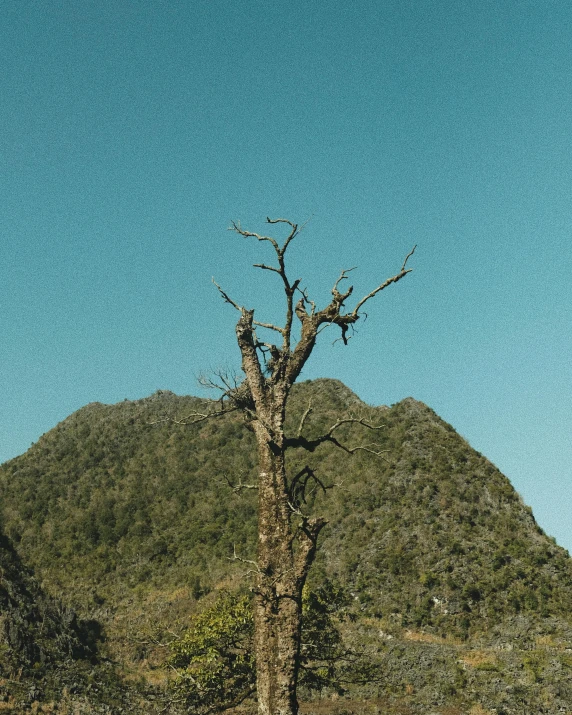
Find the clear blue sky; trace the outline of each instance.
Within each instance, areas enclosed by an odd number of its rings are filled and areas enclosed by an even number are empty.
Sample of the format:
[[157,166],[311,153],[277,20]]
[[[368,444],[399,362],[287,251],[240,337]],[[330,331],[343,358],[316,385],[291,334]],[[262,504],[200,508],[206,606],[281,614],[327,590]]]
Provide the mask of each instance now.
[[360,266],[351,276],[359,294],[396,271],[415,242],[414,273],[369,304],[369,317],[345,349],[327,330],[303,377],[339,377],[369,404],[391,404],[409,395],[427,403],[506,473],[547,532],[572,551],[572,287],[572,3],[561,1],[396,0],[269,3],[221,0],[6,0],[0,7],[1,184],[0,239],[0,461],[16,456],[71,412],[92,401],[112,402],[143,397],[158,389],[197,394],[196,375],[206,368],[238,365],[233,309],[224,305],[210,281],[212,275],[240,302],[260,309],[260,319],[276,318],[272,275],[248,268],[255,260],[271,260],[266,250],[226,231],[231,218],[260,231],[266,215],[310,222],[292,249],[292,271],[322,304],[341,268]]

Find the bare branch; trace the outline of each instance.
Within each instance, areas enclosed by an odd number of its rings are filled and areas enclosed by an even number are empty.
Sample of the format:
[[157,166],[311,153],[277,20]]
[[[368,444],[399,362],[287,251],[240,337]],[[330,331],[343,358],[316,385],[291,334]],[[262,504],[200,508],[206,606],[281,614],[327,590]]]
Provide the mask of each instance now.
[[334,432],[340,427],[345,424],[359,424],[371,430],[378,430],[383,429],[386,425],[375,425],[371,424],[362,418],[354,417],[349,417],[338,419],[330,428],[327,432],[314,439],[310,440],[298,434],[297,437],[285,439],[285,448],[302,448],[310,452],[314,452],[317,447],[326,442],[331,442],[345,451],[352,453],[360,449],[366,449],[366,451],[373,451],[362,447],[348,448],[340,443],[334,436]]
[[[355,324],[350,321],[348,325],[342,325],[342,335],[334,340],[332,343],[332,346],[336,344],[340,339],[346,345],[356,332]],[[348,328],[351,329],[352,335],[347,336],[347,332]]]
[[264,328],[268,329],[273,330],[283,335],[284,333],[284,328],[279,327],[272,324],[260,322],[260,321],[253,320],[253,325]]
[[287,369],[287,374],[290,385],[296,380],[315,345],[316,338],[322,326],[332,324],[340,327],[342,340],[346,345],[348,341],[347,334],[348,328],[359,320],[361,307],[379,292],[391,284],[400,280],[412,270],[407,268],[408,259],[414,254],[415,246],[406,257],[399,273],[388,279],[362,298],[351,312],[343,313],[345,302],[352,293],[352,286],[344,293],[339,292],[339,285],[347,276],[350,269],[346,269],[341,272],[332,289],[332,299],[329,305],[317,312],[308,313],[306,306],[307,298],[306,291],[302,292],[302,297],[295,306],[295,312],[302,325],[301,336],[292,353],[292,358]]
[[271,243],[277,252],[281,251],[277,242],[274,238],[267,236],[263,236],[259,234],[249,231],[243,230],[239,222],[232,221],[230,226],[228,230],[234,231],[245,237],[251,237],[255,238],[259,241],[263,241]]
[[271,219],[268,217],[266,217],[266,222],[270,224],[285,223],[289,225],[294,229],[296,226],[294,223],[287,219],[277,218],[279,219]]
[[296,506],[289,501],[287,501],[288,506],[290,510],[293,514],[302,518],[303,519],[307,519],[308,515],[304,514],[301,510],[299,506]]
[[330,429],[328,433],[330,435],[341,426],[344,424],[359,424],[369,429],[374,430],[379,430],[383,429],[387,425],[383,424],[377,425],[373,425],[368,422],[363,418],[354,417],[350,416],[350,417],[339,419],[336,422]]
[[[335,295],[338,293],[337,289],[340,282],[347,279],[347,274],[357,268],[355,265],[353,268],[347,269],[342,270],[342,271],[339,277],[336,281],[332,289],[332,294]],[[350,291],[352,290],[351,288]]]
[[[293,239],[299,232],[298,225],[286,219],[275,219],[273,220],[267,217],[266,220],[268,224],[284,223],[290,226],[292,230],[288,237],[286,239],[280,251],[281,256],[283,257],[286,251],[289,244]],[[281,266],[283,268],[282,263]]]
[[223,473],[222,477],[234,493],[239,493],[243,490],[258,490],[258,485],[254,484],[247,484],[243,483],[241,479],[239,479],[238,483],[234,484],[229,479],[226,474]]
[[216,418],[236,411],[241,408],[235,406],[233,407],[226,407],[223,409],[205,413],[195,412],[191,412],[185,417],[178,419],[171,417],[165,417],[153,421],[147,422],[148,425],[153,426],[159,424],[170,423],[180,425],[194,425],[209,419]]
[[301,289],[297,288],[302,295],[302,299],[303,304],[306,304],[310,306],[311,310],[311,315],[315,314],[316,307],[315,302],[310,300],[308,297],[307,293],[307,289]]
[[221,294],[224,300],[233,306],[237,310],[241,311],[244,309],[228,296],[228,295],[214,279],[213,276],[212,281]]
[[[299,548],[296,558],[296,562],[297,572],[304,583],[315,554],[318,537],[323,527],[327,524],[327,520],[320,517],[304,518],[299,526],[300,531],[298,536]],[[301,538],[303,533],[305,538]]]
[[262,351],[264,355],[267,351],[270,353],[272,358],[276,359],[279,355],[280,351],[278,349],[276,345],[263,341],[257,340],[256,347]]
[[418,245],[414,245],[414,246],[410,252],[406,256],[402,265],[401,271],[405,271],[406,265],[409,259],[414,253]]
[[[296,304],[294,311],[302,324],[303,325],[305,321],[309,316],[306,309],[305,304],[306,302],[303,296]],[[313,312],[312,315],[313,318]]]
[[409,259],[414,253],[417,246],[415,245],[411,251],[407,255],[399,273],[393,276],[385,281],[372,291],[360,300],[350,315],[354,317],[358,317],[359,310],[363,304],[390,285],[397,282],[414,269],[407,269],[406,266]]
[[216,380],[207,373],[203,373],[199,374],[198,379],[199,385],[204,388],[218,390],[222,392],[224,397],[232,391],[237,390],[241,383],[235,371],[218,368],[210,372],[216,379]]
[[382,454],[389,452],[390,450],[373,449],[373,447],[377,447],[380,445],[375,445],[373,444],[365,446],[358,446],[351,448],[344,445],[336,441],[334,443],[338,446],[344,451],[350,454],[353,454],[358,451],[364,451],[374,455],[380,457],[386,461],[389,461]]
[[[236,546],[237,545],[233,544],[233,557],[227,557],[227,560],[232,561],[236,561],[250,565],[254,567],[254,572],[259,573],[257,574],[262,574],[263,572],[258,565],[256,561],[245,559],[237,555],[236,550]],[[247,575],[253,572],[251,569],[244,575]]]
[[275,267],[266,265],[267,264],[260,264],[256,263],[258,264],[253,264],[254,267],[257,267],[261,269],[275,272],[279,274],[281,274],[281,273],[280,269]]
[[[325,484],[316,474],[312,468],[307,465],[293,477],[288,488],[288,505],[293,513],[306,519],[309,518],[301,512],[301,505],[307,503],[307,498],[319,487],[325,495],[327,490],[331,489],[337,484]],[[308,492],[308,484],[313,485]]]
[[303,414],[298,428],[297,435],[300,438],[301,434],[304,424],[307,418],[312,411],[312,401],[310,400],[307,408]]
[[293,311],[293,296],[301,280],[296,280],[291,284],[286,273],[284,257],[289,244],[299,232],[298,225],[286,219],[271,219],[267,217],[266,221],[270,224],[283,223],[290,226],[291,230],[281,247],[274,238],[249,231],[243,229],[239,222],[232,222],[229,229],[234,231],[245,237],[252,237],[260,241],[265,241],[272,244],[278,260],[278,266],[273,266],[263,263],[257,263],[253,265],[261,269],[277,273],[282,278],[286,300],[286,316],[284,328],[280,328],[267,324],[253,323],[276,330],[283,335],[283,350],[290,350],[290,341]]

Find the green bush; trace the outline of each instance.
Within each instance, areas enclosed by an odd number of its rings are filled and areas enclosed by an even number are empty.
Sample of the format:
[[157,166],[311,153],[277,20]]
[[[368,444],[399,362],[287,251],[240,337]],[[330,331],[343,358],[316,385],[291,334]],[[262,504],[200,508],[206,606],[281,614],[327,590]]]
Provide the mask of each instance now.
[[[202,713],[226,709],[244,701],[254,693],[256,674],[253,644],[254,622],[251,599],[247,594],[223,591],[212,604],[196,615],[186,633],[171,645],[172,654],[169,663],[178,673],[172,687],[193,712]],[[299,684],[307,693],[331,689],[341,695],[344,691],[343,682],[366,682],[374,677],[375,665],[353,650],[345,647],[336,620],[346,618],[347,594],[327,580],[324,585],[314,591],[304,588],[302,603],[303,610]]]

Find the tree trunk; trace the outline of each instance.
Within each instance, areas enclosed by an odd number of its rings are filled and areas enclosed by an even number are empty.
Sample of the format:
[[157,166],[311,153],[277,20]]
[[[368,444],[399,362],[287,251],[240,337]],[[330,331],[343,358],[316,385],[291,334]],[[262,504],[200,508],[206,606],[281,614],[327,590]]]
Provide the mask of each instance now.
[[260,715],[296,715],[298,711],[296,692],[298,673],[302,590],[313,554],[308,553],[301,563],[294,550],[294,536],[291,523],[291,510],[289,505],[282,434],[279,426],[274,422],[274,427],[278,429],[270,440],[267,430],[258,422],[255,427],[258,444],[259,468],[259,484],[258,572],[255,601],[255,650],[257,658],[257,683],[258,711]]

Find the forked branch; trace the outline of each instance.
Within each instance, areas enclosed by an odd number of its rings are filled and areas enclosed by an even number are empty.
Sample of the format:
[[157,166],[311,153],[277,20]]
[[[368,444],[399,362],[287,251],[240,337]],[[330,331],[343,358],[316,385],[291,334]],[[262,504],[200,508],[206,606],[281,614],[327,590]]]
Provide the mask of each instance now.
[[244,490],[258,490],[258,484],[247,484],[243,483],[240,477],[238,482],[234,483],[230,480],[226,474],[222,474],[223,479],[232,490],[235,493],[239,493]]
[[[358,451],[366,451],[380,456],[382,452],[378,450],[373,450],[372,445],[362,446],[348,447],[340,442],[334,435],[335,431],[345,424],[359,424],[371,430],[382,430],[386,425],[373,425],[362,418],[352,417],[338,419],[327,432],[314,439],[308,439],[302,436],[299,429],[298,436],[291,438],[286,438],[284,443],[286,448],[301,448],[312,453],[321,445],[327,442],[331,443],[340,448],[344,451],[352,454]],[[309,407],[303,417],[303,420],[308,415]]]
[[[333,485],[325,485],[310,466],[306,466],[293,477],[290,483],[288,491],[288,500],[290,507],[295,513],[299,513],[300,505],[307,503],[307,498],[316,488],[320,488],[325,493],[328,489],[333,487]],[[308,486],[311,482],[313,485],[312,492],[307,493]]]
[[347,333],[349,328],[361,318],[360,311],[366,302],[390,285],[399,281],[412,270],[406,266],[416,247],[414,247],[407,255],[399,272],[386,280],[359,300],[354,309],[349,312],[345,312],[345,303],[354,290],[352,285],[345,292],[341,292],[339,287],[342,281],[346,280],[351,269],[344,269],[332,287],[332,301],[324,308],[316,312],[314,303],[310,301],[305,290],[301,292],[301,297],[296,304],[294,311],[301,324],[301,337],[292,353],[286,372],[289,383],[293,384],[300,374],[315,345],[316,339],[322,326],[336,325],[340,328],[342,341],[347,344],[348,340]]
[[407,269],[406,267],[410,257],[414,254],[417,246],[415,245],[405,258],[400,271],[395,275],[385,281],[360,300],[352,312],[352,315],[357,317],[360,309],[365,303],[390,285],[397,282],[414,269]]
[[[244,312],[244,307],[235,302],[222,288],[214,279],[214,276],[211,281],[216,287],[222,296],[225,301],[231,305],[240,312]],[[269,329],[284,334],[284,328],[268,323],[253,320],[252,323],[257,326]],[[270,268],[269,268],[271,270],[275,270]]]
[[243,576],[248,576],[254,573],[259,574],[263,574],[264,570],[260,568],[257,562],[253,560],[243,558],[239,556],[236,551],[236,546],[237,545],[233,544],[233,557],[227,557],[227,560],[232,561],[236,561],[252,566],[253,568],[248,570]]
[[[291,284],[286,272],[284,257],[289,245],[301,230],[298,225],[286,219],[271,219],[267,217],[267,223],[274,224],[282,223],[288,225],[291,230],[281,247],[274,237],[259,234],[243,229],[239,222],[232,221],[229,229],[245,237],[252,237],[259,241],[270,243],[275,251],[279,266],[272,266],[265,263],[257,263],[253,265],[261,269],[277,273],[282,278],[286,299],[286,310],[285,323],[283,327],[253,321],[253,324],[275,330],[281,333],[283,337],[282,350],[286,352],[290,350],[290,345],[293,311],[293,296],[299,285],[300,279],[295,280]],[[237,307],[233,301],[228,301],[228,296],[221,291],[226,300]]]

